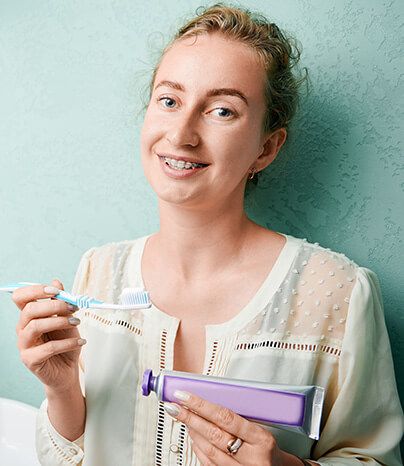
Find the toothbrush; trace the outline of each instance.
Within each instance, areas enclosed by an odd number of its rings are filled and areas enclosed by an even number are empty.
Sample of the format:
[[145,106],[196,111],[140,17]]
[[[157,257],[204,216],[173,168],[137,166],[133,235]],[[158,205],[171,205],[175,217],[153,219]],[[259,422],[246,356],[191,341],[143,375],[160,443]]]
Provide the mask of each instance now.
[[[126,310],[143,309],[152,307],[148,292],[141,288],[123,288],[120,298],[123,304],[110,304],[85,295],[74,295],[68,292],[62,290],[57,294],[52,297],[74,305],[80,308],[116,309]],[[40,283],[24,282],[17,282],[4,285],[0,285],[0,291],[8,292],[12,293],[16,289],[26,286],[37,285]]]

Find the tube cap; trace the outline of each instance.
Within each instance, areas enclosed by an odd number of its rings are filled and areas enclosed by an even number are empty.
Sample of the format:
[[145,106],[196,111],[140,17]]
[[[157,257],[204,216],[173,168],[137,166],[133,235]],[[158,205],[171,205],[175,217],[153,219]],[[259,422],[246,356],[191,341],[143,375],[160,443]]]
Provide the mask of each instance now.
[[142,393],[145,397],[149,395],[152,388],[152,379],[154,379],[151,369],[146,369],[144,372],[142,382]]

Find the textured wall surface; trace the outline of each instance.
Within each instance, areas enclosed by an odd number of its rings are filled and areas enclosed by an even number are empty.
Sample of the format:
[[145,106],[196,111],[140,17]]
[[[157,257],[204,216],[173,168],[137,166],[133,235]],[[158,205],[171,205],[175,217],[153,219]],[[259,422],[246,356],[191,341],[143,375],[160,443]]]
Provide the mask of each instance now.
[[[134,238],[158,229],[156,200],[143,175],[139,159],[139,144],[141,97],[158,50],[181,23],[203,2],[184,0],[173,2],[149,1],[146,15],[143,1],[135,0],[72,0],[68,2],[4,0],[0,3],[0,226],[0,283],[16,280],[47,282],[58,276],[69,290],[81,254],[90,247],[112,241]],[[296,117],[287,145],[260,180],[256,190],[247,200],[250,217],[270,228],[307,239],[345,254],[359,264],[375,271],[381,283],[399,390],[404,401],[403,226],[404,165],[400,137],[403,133],[403,70],[399,62],[403,47],[403,1],[331,0],[325,2],[300,0],[256,0],[242,3],[262,12],[299,39],[303,46],[302,65],[309,69],[311,89]],[[1,295],[0,364],[0,396],[16,399],[38,406],[43,397],[42,386],[20,361],[16,345],[15,326],[19,315],[8,295]]]

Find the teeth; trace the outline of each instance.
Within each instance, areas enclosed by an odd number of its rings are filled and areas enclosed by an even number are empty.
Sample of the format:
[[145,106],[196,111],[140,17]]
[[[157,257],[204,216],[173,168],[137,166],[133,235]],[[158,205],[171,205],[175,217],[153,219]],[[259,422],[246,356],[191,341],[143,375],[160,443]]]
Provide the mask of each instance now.
[[188,169],[192,168],[192,169],[203,166],[202,164],[186,162],[187,161],[172,159],[167,157],[163,157],[164,161],[168,164],[173,168],[178,169]]

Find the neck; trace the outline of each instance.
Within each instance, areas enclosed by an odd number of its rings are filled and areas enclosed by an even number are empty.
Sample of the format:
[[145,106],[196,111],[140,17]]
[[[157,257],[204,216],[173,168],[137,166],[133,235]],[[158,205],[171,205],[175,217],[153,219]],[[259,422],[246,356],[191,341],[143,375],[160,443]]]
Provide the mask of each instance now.
[[258,227],[246,215],[243,208],[235,205],[217,206],[202,211],[160,201],[159,205],[160,217],[160,230],[155,236],[155,249],[163,263],[170,264],[170,269],[177,277],[179,281],[185,283],[197,280],[204,281],[229,269],[241,256],[251,229]]

